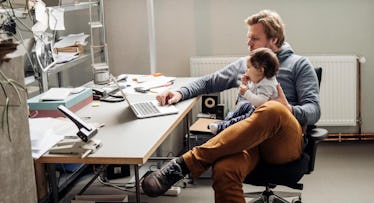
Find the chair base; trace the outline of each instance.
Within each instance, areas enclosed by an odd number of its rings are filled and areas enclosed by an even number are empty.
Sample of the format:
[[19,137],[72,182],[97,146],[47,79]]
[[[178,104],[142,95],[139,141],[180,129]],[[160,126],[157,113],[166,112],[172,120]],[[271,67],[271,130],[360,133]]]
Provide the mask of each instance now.
[[[247,203],[302,203],[301,200],[301,192],[277,192],[275,193],[267,186],[264,192],[257,192],[245,193],[245,197],[256,197]],[[297,197],[290,202],[283,198],[284,197]]]

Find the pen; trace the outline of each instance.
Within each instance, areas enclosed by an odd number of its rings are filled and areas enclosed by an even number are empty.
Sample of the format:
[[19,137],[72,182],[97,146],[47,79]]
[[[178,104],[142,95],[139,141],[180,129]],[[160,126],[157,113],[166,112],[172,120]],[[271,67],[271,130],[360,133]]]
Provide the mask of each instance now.
[[167,82],[167,83],[163,85],[163,87],[167,87],[173,85],[175,83],[171,81],[169,82]]

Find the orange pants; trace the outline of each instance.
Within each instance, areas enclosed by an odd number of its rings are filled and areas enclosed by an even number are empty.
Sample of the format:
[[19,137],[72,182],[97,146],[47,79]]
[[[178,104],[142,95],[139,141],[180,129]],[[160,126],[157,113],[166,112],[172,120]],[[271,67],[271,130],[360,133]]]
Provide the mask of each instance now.
[[250,117],[231,126],[202,145],[195,147],[183,155],[185,162],[193,177],[198,177],[212,165],[212,170],[213,188],[215,192],[215,202],[219,203],[238,202],[245,202],[242,187],[242,183],[244,179],[256,166],[260,160],[274,164],[280,164],[289,162],[298,159],[301,154],[303,142],[302,129],[300,125],[296,119],[288,109],[278,102],[274,101],[269,101],[257,108]]

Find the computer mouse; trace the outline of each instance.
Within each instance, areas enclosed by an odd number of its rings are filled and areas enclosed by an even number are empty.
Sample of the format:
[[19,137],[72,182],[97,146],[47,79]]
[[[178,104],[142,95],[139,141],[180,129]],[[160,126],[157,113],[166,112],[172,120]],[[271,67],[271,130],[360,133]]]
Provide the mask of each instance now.
[[117,81],[126,80],[127,80],[128,76],[127,74],[121,74],[117,76]]

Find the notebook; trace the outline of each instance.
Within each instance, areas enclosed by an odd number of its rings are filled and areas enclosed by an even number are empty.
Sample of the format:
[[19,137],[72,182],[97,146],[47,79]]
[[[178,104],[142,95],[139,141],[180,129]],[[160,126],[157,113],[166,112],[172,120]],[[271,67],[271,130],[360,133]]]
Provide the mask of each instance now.
[[138,118],[147,118],[151,117],[167,115],[174,114],[178,113],[179,110],[173,105],[169,105],[161,106],[157,100],[156,100],[152,94],[152,98],[150,98],[148,94],[148,96],[139,94],[126,94],[121,87],[120,87],[115,78],[112,77],[113,80],[115,84],[119,89],[122,95],[125,99],[134,113],[137,117]]
[[69,95],[71,92],[72,88],[51,88],[40,97],[40,100],[43,101],[56,101],[63,100],[67,99]]

